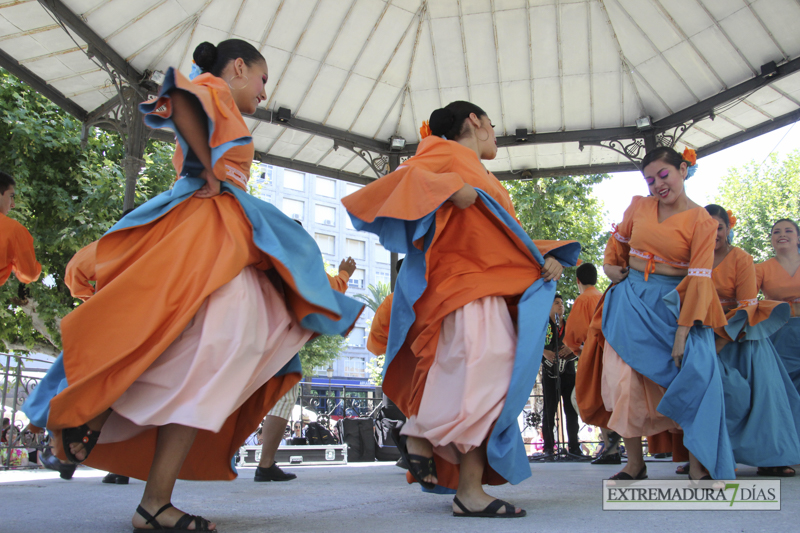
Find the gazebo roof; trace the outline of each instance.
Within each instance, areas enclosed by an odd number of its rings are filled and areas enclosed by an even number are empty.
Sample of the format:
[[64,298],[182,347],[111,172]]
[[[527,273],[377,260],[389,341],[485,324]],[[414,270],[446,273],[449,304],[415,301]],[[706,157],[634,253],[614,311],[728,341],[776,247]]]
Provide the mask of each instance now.
[[[419,139],[419,126],[432,110],[458,99],[470,100],[485,109],[495,124],[500,151],[486,166],[502,178],[606,172],[636,168],[622,152],[641,157],[645,144],[659,142],[695,148],[701,157],[798,120],[800,110],[800,2],[793,0],[26,0],[0,1],[0,64],[82,120],[92,123],[119,103],[117,90],[104,66],[144,93],[153,93],[159,72],[173,65],[188,74],[194,47],[202,41],[216,42],[232,37],[248,40],[261,50],[271,68],[266,102],[248,122],[262,162],[353,181],[367,182],[388,164],[388,155],[411,156]],[[395,135],[407,141],[403,150],[391,151],[389,139]]]

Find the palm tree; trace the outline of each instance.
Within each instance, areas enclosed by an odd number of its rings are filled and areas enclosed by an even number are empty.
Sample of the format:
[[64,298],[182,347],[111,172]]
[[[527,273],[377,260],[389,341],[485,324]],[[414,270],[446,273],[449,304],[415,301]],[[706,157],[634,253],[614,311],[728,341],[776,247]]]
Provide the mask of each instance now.
[[371,295],[361,294],[354,295],[355,298],[362,301],[375,313],[380,305],[391,291],[390,286],[387,284],[379,281],[376,286],[371,284],[367,287]]

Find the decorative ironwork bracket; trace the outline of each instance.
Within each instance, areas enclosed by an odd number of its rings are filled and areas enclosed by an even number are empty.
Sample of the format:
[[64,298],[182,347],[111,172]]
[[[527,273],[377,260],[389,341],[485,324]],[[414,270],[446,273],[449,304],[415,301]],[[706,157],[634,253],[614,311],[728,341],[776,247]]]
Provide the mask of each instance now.
[[[644,154],[646,152],[645,133],[644,131],[641,137],[635,137],[631,139],[615,139],[599,141],[579,141],[579,148],[582,152],[585,146],[597,146],[612,150],[624,156],[635,165],[639,167]],[[688,130],[695,124],[695,120],[660,130],[656,130],[654,134],[656,146],[674,147]],[[653,130],[649,130],[650,135],[653,135]]]
[[336,150],[340,147],[346,148],[354,153],[367,163],[374,172],[379,179],[388,173],[389,167],[389,159],[388,155],[382,155],[375,157],[368,151],[353,145],[344,145],[334,141],[334,150]]

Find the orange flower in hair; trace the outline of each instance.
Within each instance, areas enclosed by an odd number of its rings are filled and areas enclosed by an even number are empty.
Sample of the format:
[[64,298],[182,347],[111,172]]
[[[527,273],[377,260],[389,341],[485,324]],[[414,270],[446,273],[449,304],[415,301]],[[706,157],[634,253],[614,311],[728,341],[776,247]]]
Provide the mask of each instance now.
[[419,130],[420,131],[421,139],[424,139],[432,134],[428,121],[423,121],[422,125]]
[[683,159],[689,163],[689,166],[694,166],[697,161],[697,155],[695,150],[689,148],[685,148],[682,155]]
[[732,230],[736,224],[737,220],[735,216],[733,214],[731,210],[727,210],[726,212],[728,216],[730,226],[729,226]]

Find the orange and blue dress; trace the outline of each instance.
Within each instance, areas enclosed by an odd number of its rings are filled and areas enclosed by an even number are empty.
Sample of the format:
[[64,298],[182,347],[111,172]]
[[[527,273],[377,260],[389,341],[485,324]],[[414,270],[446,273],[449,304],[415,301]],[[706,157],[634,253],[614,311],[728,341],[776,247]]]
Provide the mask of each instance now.
[[[409,419],[401,433],[427,439],[433,444],[438,482],[437,492],[451,492],[457,488],[459,456],[486,443],[487,466],[482,482],[491,484],[518,483],[531,475],[517,420],[532,390],[537,373],[556,282],[545,282],[540,276],[545,254],[550,254],[566,266],[575,265],[580,246],[570,241],[531,241],[518,222],[511,199],[504,187],[482,164],[476,152],[458,143],[430,135],[421,142],[416,154],[395,171],[342,200],[356,228],[377,234],[385,249],[406,254],[393,296],[382,389]],[[476,203],[462,211],[447,200],[467,183],[479,192]]]
[[83,279],[96,279],[93,296],[90,286],[79,289],[79,295],[92,296],[62,320],[63,352],[23,407],[34,425],[47,428],[55,439],[54,449],[62,456],[61,429],[80,426],[109,409],[113,410],[86,465],[146,480],[155,449],[158,426],[174,423],[200,429],[178,477],[185,479],[232,479],[237,475],[230,460],[277,400],[301,379],[298,349],[315,334],[347,334],[364,306],[331,289],[317,244],[301,227],[274,207],[245,192],[254,150],[252,139],[225,81],[206,73],[190,81],[171,68],[157,98],[140,106],[150,128],[173,127],[171,91],[184,91],[197,97],[206,116],[214,174],[222,182],[220,195],[205,200],[193,196],[206,182],[197,177],[203,167],[179,133],[173,161],[178,178],[172,189],[150,200],[120,220],[93,248],[83,249],[95,271],[82,274]]
[[771,335],[771,341],[780,355],[783,363],[797,390],[800,391],[800,317],[795,313],[800,301],[800,268],[790,275],[783,267],[775,257],[756,265],[756,281],[758,288],[764,295],[768,299],[792,304],[792,315],[784,326]]
[[0,287],[4,284],[13,272],[19,281],[26,284],[34,282],[39,278],[42,268],[36,259],[32,237],[28,230],[18,222],[5,215],[0,213]]
[[[711,278],[714,256],[716,224],[703,208],[695,207],[658,222],[658,199],[636,196],[626,211],[622,222],[609,239],[604,257],[604,264],[627,266],[631,255],[647,260],[646,273],[631,269],[625,280],[609,289],[597,311],[578,366],[576,393],[582,419],[588,423],[611,429],[626,437],[636,437],[683,429],[686,446],[716,479],[733,478],[735,462],[725,421],[725,407],[721,376],[714,346],[713,328],[725,326],[726,320]],[[678,325],[690,327],[680,370],[675,365],[671,354]],[[685,278],[653,274],[656,262],[688,270]]]
[[385,355],[388,343],[391,316],[391,310],[393,298],[393,293],[390,293],[378,307],[372,320],[367,341],[367,349],[376,356]]

